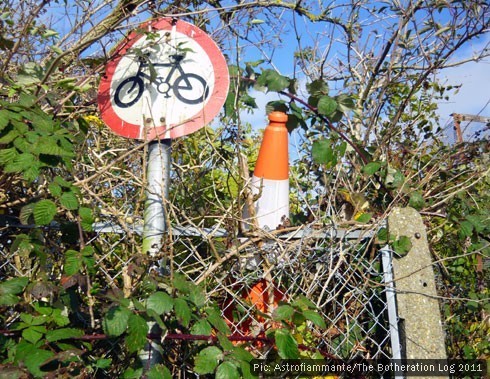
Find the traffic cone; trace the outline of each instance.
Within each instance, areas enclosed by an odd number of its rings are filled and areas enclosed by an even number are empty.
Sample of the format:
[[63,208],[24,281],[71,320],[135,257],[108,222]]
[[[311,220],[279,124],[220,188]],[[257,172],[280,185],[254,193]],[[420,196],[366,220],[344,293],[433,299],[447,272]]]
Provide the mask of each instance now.
[[[251,183],[251,190],[254,197],[260,194],[260,196],[255,202],[255,214],[257,222],[259,228],[273,230],[284,223],[285,220],[289,218],[289,175],[288,152],[288,132],[286,126],[288,117],[284,112],[274,111],[269,114],[269,123],[264,132],[263,138]],[[253,223],[247,206],[245,206],[244,212],[245,228],[248,230]]]

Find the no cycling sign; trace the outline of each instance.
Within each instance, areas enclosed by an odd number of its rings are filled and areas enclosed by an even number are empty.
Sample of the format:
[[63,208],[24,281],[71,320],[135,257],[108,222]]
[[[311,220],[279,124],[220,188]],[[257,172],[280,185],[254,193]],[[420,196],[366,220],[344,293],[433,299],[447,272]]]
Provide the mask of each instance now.
[[226,99],[229,85],[229,76],[226,62],[221,52],[213,40],[199,28],[186,22],[169,18],[165,18],[144,24],[116,47],[114,58],[109,61],[99,87],[98,104],[102,119],[115,133],[125,137],[146,140],[175,138],[192,133],[210,122],[218,114]]

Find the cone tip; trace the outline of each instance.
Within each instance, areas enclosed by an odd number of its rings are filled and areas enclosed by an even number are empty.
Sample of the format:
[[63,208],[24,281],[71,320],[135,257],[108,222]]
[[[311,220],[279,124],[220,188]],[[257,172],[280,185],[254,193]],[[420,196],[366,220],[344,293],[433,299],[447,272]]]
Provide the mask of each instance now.
[[286,113],[279,111],[274,111],[270,113],[268,117],[271,122],[286,123],[288,119],[288,117]]

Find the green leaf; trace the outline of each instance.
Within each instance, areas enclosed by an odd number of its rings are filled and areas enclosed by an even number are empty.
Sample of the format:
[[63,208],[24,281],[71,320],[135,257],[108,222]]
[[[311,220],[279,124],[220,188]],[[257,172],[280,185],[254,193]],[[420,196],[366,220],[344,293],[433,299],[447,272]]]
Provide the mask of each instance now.
[[116,337],[121,335],[127,330],[130,313],[128,309],[117,306],[110,309],[105,316],[102,323],[104,333],[111,337]]
[[381,167],[381,163],[379,162],[371,162],[363,166],[362,170],[366,175],[371,176],[375,174]]
[[312,83],[307,83],[306,86],[308,93],[314,97],[319,97],[323,95],[327,95],[329,91],[328,85],[325,81],[318,79],[311,82]]
[[196,286],[191,288],[189,295],[189,299],[195,306],[199,308],[205,305],[207,301],[206,296],[200,287]]
[[145,319],[140,316],[135,314],[131,314],[128,321],[128,333],[126,339],[125,338],[127,348],[131,352],[136,352],[144,347],[147,341],[148,325]]
[[28,370],[36,377],[44,377],[46,374],[46,372],[41,371],[40,368],[46,361],[55,355],[55,353],[51,351],[43,350],[37,348],[32,350],[29,354],[26,355],[23,361]]
[[59,55],[63,54],[63,50],[56,46],[52,46],[52,45],[48,47],[54,52]]
[[207,316],[208,314],[207,320],[220,332],[224,334],[229,334],[230,330],[227,324],[224,320],[219,309],[212,307],[208,307],[206,310]]
[[27,341],[33,344],[37,343],[43,336],[46,332],[46,328],[42,326],[32,326],[27,328],[22,331],[22,337]]
[[253,354],[246,350],[246,348],[240,347],[235,346],[233,350],[233,357],[239,360],[249,362],[253,359],[255,358]]
[[174,300],[165,292],[158,291],[152,294],[148,297],[146,304],[147,309],[150,309],[154,311],[159,315],[170,312],[173,308],[174,304]]
[[289,86],[289,79],[286,77],[281,75],[274,70],[266,69],[261,73],[256,82],[256,88],[265,87],[270,91],[274,91],[277,92],[281,91],[285,89]]
[[312,157],[315,163],[322,164],[336,163],[336,158],[334,154],[334,150],[332,149],[330,140],[325,139],[321,139],[314,142],[312,148]]
[[79,215],[81,219],[81,225],[83,230],[86,231],[92,231],[93,229],[93,225],[95,221],[91,208],[81,207],[79,209]]
[[57,208],[55,203],[50,200],[40,200],[39,202],[35,203],[33,211],[34,220],[37,225],[48,225],[54,218],[57,212]]
[[299,295],[292,303],[293,306],[303,309],[315,309],[317,308],[315,304],[309,299],[303,295]]
[[459,223],[459,235],[464,238],[469,237],[472,235],[474,227],[472,223],[466,220]]
[[9,124],[12,112],[8,110],[4,109],[0,110],[0,131],[1,131]]
[[359,222],[360,223],[364,223],[364,224],[369,222],[372,218],[372,214],[370,213],[362,213],[358,215],[355,215],[355,221]]
[[291,334],[289,330],[285,329],[277,329],[274,334],[275,338],[276,345],[278,349],[279,356],[284,359],[295,359],[299,358],[299,352],[296,340],[294,338]]
[[93,246],[87,246],[82,249],[81,253],[83,262],[89,272],[93,272],[93,270],[95,267],[95,259],[93,255],[94,254],[94,250]]
[[19,214],[19,221],[20,221],[22,225],[28,225],[30,222],[30,216],[33,214],[35,203],[30,203],[32,204],[28,204],[22,207]]
[[244,94],[244,95],[240,97],[241,102],[246,106],[252,108],[257,109],[258,107],[256,103],[255,98],[247,94]]
[[16,156],[13,162],[9,162],[5,167],[5,171],[10,173],[22,173],[30,168],[34,165],[36,166],[39,164],[37,161],[35,156],[29,153],[23,153]]
[[232,362],[228,361],[221,363],[218,367],[216,371],[215,378],[218,379],[238,379],[240,378],[240,374],[237,367]]
[[290,320],[295,311],[295,309],[289,305],[282,305],[280,306],[273,310],[272,317],[274,320]]
[[212,328],[208,321],[204,320],[206,319],[201,319],[194,324],[191,329],[191,334],[196,335],[211,335],[212,331]]
[[161,364],[159,364],[152,366],[152,367],[146,374],[146,378],[149,379],[172,379],[172,376],[170,370],[165,366]]
[[28,257],[33,250],[34,250],[35,246],[31,239],[28,235],[22,234],[18,234],[13,242],[10,251],[16,254],[21,257]]
[[410,206],[420,211],[425,205],[425,201],[421,193],[419,192],[414,192],[410,195],[409,204]]
[[60,204],[65,208],[69,210],[72,210],[77,209],[79,204],[76,195],[72,192],[66,192],[61,195],[60,200]]
[[176,274],[173,281],[173,285],[176,289],[184,294],[189,294],[191,290],[195,285],[187,280],[184,276]]
[[479,215],[468,215],[464,218],[471,223],[475,229],[476,233],[482,233],[485,228],[485,222],[489,220],[488,216],[484,217]]
[[191,318],[191,311],[186,300],[180,298],[176,298],[174,301],[174,308],[176,317],[181,321],[182,325],[186,327],[189,325]]
[[347,149],[347,144],[344,140],[337,148],[338,154],[341,158],[342,157],[344,156]]
[[62,328],[60,329],[50,330],[46,335],[46,340],[49,342],[53,342],[61,340],[66,339],[81,337],[84,333],[84,331],[80,329],[70,328]]
[[12,129],[14,130],[11,130],[6,134],[2,137],[0,139],[0,144],[8,144],[15,140],[20,134],[19,133],[16,129]]
[[237,116],[237,112],[235,112],[236,95],[233,91],[229,91],[228,95],[225,102],[225,115],[226,117],[230,117],[232,120],[236,120]]
[[63,314],[61,309],[53,309],[51,316],[51,318],[56,324],[56,325],[61,327],[64,326],[68,325],[70,322],[70,321],[69,317]]
[[56,176],[53,181],[62,187],[69,189],[72,187],[72,183],[71,183],[64,179],[60,176]]
[[101,358],[97,360],[94,366],[94,367],[102,369],[105,369],[110,367],[112,363],[112,359]]
[[65,157],[63,156],[70,157],[74,156],[73,152],[64,149],[57,144],[55,140],[51,139],[54,137],[50,137],[46,138],[41,139],[35,148],[35,152],[38,154],[41,154]]
[[30,166],[25,169],[24,169],[22,174],[24,179],[29,182],[31,182],[38,178],[40,171],[39,162],[37,162]]
[[289,133],[290,133],[295,130],[298,126],[306,127],[306,125],[304,121],[304,119],[299,117],[294,114],[289,114],[288,116],[288,120],[286,124],[286,127]]
[[328,96],[322,96],[319,100],[318,102],[317,109],[319,113],[326,116],[330,116],[337,109],[337,105],[336,101],[332,98]]
[[143,373],[143,368],[140,368],[134,369],[130,367],[131,368],[126,369],[123,375],[123,378],[126,379],[139,379],[142,377]]
[[242,375],[243,378],[246,379],[254,379],[258,376],[253,374],[252,375],[250,364],[248,361],[243,361],[243,360],[239,362]]
[[67,250],[65,254],[65,257],[64,272],[69,276],[79,273],[83,267],[83,261],[81,255],[78,251],[72,250]]
[[389,239],[388,232],[388,231],[386,227],[381,227],[383,228],[380,228],[377,234],[377,238],[378,238],[380,244],[387,243]]
[[223,353],[217,346],[211,346],[204,349],[196,356],[195,360],[194,371],[199,374],[212,374],[218,365],[219,361],[223,359]]
[[18,153],[16,149],[12,147],[13,148],[4,149],[0,149],[0,164],[4,165],[14,160],[18,155]]
[[304,309],[303,314],[307,320],[309,320],[318,327],[324,329],[326,328],[326,324],[324,319],[323,318],[318,312],[311,310],[305,310]]
[[393,188],[399,188],[403,185],[405,181],[405,177],[403,173],[399,170],[391,168],[389,168],[386,177],[385,181],[387,185]]
[[0,306],[11,306],[15,305],[19,303],[19,297],[15,295],[11,294],[1,294],[0,297]]
[[222,333],[217,333],[217,337],[219,342],[219,344],[224,351],[228,353],[228,352],[233,351],[235,346],[234,345],[229,339],[227,336]]
[[28,283],[28,278],[26,277],[17,277],[5,281],[0,283],[0,295],[9,294],[17,295],[23,292]]
[[344,114],[355,109],[355,104],[354,100],[351,96],[343,94],[336,96],[335,99],[337,101],[338,109]]
[[410,250],[412,248],[412,244],[410,238],[406,236],[402,236],[393,242],[393,248],[397,254],[401,256],[405,256]]
[[14,141],[14,145],[19,151],[24,152],[32,152],[33,148],[32,149],[32,144],[29,142],[27,138],[18,138]]
[[[269,101],[266,105],[265,110],[266,108],[266,113],[269,114],[274,111],[278,111],[287,113],[288,111],[288,107],[285,101],[281,100],[272,100],[274,101]],[[289,116],[288,119],[289,121]]]

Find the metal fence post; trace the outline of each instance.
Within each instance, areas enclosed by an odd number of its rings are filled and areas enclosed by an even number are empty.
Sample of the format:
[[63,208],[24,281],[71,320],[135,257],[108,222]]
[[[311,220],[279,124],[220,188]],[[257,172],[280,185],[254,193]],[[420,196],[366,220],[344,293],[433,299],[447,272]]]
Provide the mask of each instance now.
[[[380,249],[383,269],[383,275],[386,291],[386,300],[387,304],[390,339],[392,351],[392,359],[397,360],[402,360],[399,326],[396,303],[396,294],[393,279],[393,256],[388,244]],[[403,375],[396,374],[394,379],[403,379]]]
[[[142,253],[155,257],[161,249],[163,244],[163,237],[167,227],[165,220],[165,212],[164,201],[168,199],[169,195],[170,172],[171,162],[171,139],[165,139],[160,141],[151,141],[148,148],[146,200],[144,214],[143,240]],[[144,370],[148,370],[153,366],[162,362],[162,347],[157,343],[153,341],[148,341],[144,348],[139,354]],[[148,322],[149,333],[152,335],[159,333],[159,326],[154,322]]]

